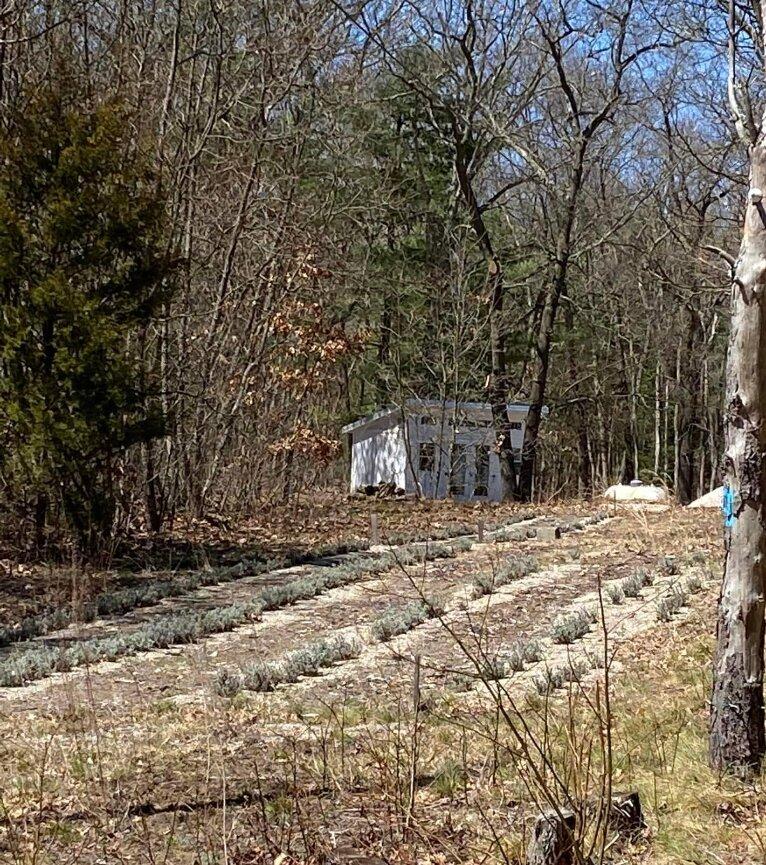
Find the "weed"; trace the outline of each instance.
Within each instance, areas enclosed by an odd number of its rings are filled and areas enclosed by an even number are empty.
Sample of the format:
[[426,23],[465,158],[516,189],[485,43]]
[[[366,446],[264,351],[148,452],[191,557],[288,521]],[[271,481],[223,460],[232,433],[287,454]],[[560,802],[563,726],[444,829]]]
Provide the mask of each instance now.
[[698,574],[692,574],[687,577],[685,586],[686,590],[689,594],[697,594],[703,590],[703,582],[701,578]]
[[464,787],[467,779],[465,768],[459,763],[449,758],[438,770],[435,775],[432,785],[434,792],[443,798],[453,799],[458,792]]

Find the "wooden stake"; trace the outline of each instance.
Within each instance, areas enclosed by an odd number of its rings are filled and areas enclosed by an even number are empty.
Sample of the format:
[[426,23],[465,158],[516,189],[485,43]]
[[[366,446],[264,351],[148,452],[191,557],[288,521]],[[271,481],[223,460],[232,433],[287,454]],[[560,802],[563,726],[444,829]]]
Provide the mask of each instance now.
[[378,546],[380,543],[380,537],[379,518],[377,513],[370,513],[370,546]]
[[484,530],[485,528],[483,519],[479,519],[477,525],[477,539],[479,543],[484,543]]
[[419,710],[421,697],[420,689],[421,667],[421,657],[420,653],[416,653],[414,657],[413,688],[412,686],[413,710],[416,714]]
[[413,686],[412,684],[413,716],[412,743],[410,768],[408,809],[405,821],[405,836],[409,834],[410,827],[414,814],[417,785],[417,776],[419,752],[419,718],[421,702],[420,687],[421,657],[420,653],[416,653],[414,657]]

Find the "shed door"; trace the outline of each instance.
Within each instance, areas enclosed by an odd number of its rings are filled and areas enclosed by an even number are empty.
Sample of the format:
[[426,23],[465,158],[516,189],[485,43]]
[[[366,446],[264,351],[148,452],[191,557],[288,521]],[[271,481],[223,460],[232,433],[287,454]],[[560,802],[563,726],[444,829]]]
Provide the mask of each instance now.
[[473,493],[473,497],[478,498],[484,498],[488,496],[489,488],[489,478],[490,448],[488,445],[478,444],[475,450],[475,476]]
[[450,479],[449,490],[451,495],[457,498],[461,498],[465,496],[466,490],[466,445],[457,443],[452,446],[450,465]]
[[434,498],[436,494],[436,473],[435,469],[436,463],[435,442],[422,442],[419,447],[418,468],[421,490],[424,497],[429,498]]

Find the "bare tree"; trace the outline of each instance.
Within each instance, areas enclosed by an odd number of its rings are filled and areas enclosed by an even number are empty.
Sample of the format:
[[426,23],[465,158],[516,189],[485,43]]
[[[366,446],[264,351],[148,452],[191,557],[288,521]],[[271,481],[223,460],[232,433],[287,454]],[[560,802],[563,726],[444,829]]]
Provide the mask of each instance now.
[[[503,500],[515,497],[517,483],[508,406],[511,395],[507,344],[509,335],[505,267],[497,227],[493,229],[488,218],[492,209],[500,206],[510,191],[527,179],[529,172],[515,164],[498,172],[497,152],[510,130],[526,122],[525,114],[539,77],[535,58],[527,46],[531,9],[524,3],[464,0],[458,4],[438,3],[427,10],[416,5],[391,8],[384,17],[374,8],[369,17],[359,11],[353,22],[380,50],[387,70],[420,100],[421,109],[453,155],[455,191],[484,262],[489,349],[486,389],[490,401],[500,467]],[[502,137],[497,134],[498,124],[505,130]]]
[[763,694],[766,569],[766,313],[763,307],[763,290],[766,271],[766,211],[762,200],[766,184],[766,127],[752,107],[739,63],[739,39],[750,35],[751,70],[763,84],[765,71],[764,34],[761,2],[738,4],[728,0],[728,100],[739,137],[748,150],[750,186],[741,245],[734,269],[731,296],[731,325],[726,373],[725,452],[726,484],[733,497],[733,514],[727,540],[723,583],[719,604],[710,725],[710,756],[713,767],[747,776],[758,772],[766,749]]
[[[631,69],[639,60],[660,45],[659,39],[646,36],[646,42],[638,39],[647,26],[636,3],[628,1],[613,3],[562,3],[555,13],[542,8],[536,15],[538,30],[547,59],[547,74],[543,84],[554,93],[550,99],[552,128],[563,168],[552,185],[546,177],[552,202],[551,214],[555,220],[554,240],[548,279],[540,304],[533,341],[533,368],[529,390],[530,407],[525,431],[519,476],[519,497],[526,501],[531,499],[538,439],[548,380],[554,328],[561,300],[567,288],[576,240],[577,223],[583,193],[591,163],[591,156],[604,129],[610,126],[626,98],[626,80]],[[608,32],[611,45],[607,61],[593,67],[593,58],[600,54],[594,43],[603,37],[602,27]],[[600,23],[594,30],[594,20]]]

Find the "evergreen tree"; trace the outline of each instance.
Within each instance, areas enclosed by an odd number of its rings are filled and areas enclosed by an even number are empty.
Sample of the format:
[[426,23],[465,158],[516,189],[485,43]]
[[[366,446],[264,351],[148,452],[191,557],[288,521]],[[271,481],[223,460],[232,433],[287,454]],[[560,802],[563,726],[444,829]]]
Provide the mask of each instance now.
[[50,507],[59,509],[82,552],[93,556],[110,536],[115,514],[115,477],[121,456],[132,446],[163,434],[164,424],[155,386],[140,360],[141,341],[160,304],[168,298],[174,264],[163,241],[163,202],[157,181],[136,148],[126,113],[113,103],[82,109],[73,88],[65,83],[28,100],[23,113],[10,118],[0,138],[0,465],[5,493],[25,501],[35,500],[38,537]]

